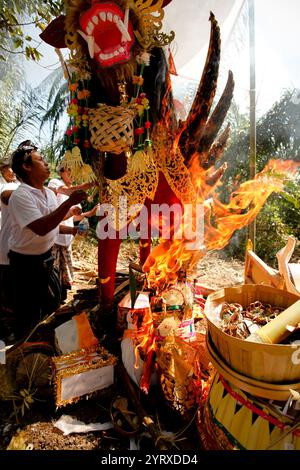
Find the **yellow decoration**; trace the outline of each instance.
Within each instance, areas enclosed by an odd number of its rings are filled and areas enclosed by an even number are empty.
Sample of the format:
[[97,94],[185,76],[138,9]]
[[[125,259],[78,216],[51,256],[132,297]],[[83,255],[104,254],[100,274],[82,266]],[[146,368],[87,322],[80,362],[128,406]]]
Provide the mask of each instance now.
[[[176,144],[168,138],[167,129],[163,127],[159,127],[155,133],[153,141],[153,148],[145,150],[148,159],[146,167],[148,172],[139,172],[133,171],[130,163],[128,174],[117,180],[106,180],[107,187],[101,197],[102,201],[111,204],[116,208],[116,213],[120,202],[120,197],[127,198],[127,202],[128,206],[143,205],[146,198],[153,199],[157,189],[159,175],[159,171],[162,171],[171,189],[183,204],[187,204],[197,200],[196,191],[192,183],[189,172],[184,163],[184,159]],[[137,213],[128,215],[128,219],[119,221],[119,229],[123,228],[137,216],[138,210]]]
[[246,394],[240,389],[227,382],[227,386],[231,392],[229,393],[219,375],[216,373],[208,395],[208,399],[202,411],[203,415],[200,424],[200,432],[203,442],[205,450],[230,450],[234,449],[249,450],[288,450],[286,449],[300,450],[300,436],[299,438],[300,425],[297,426],[297,421],[285,416],[278,411],[275,406],[267,402],[263,405],[261,400]]
[[155,47],[162,47],[168,45],[175,38],[175,33],[171,31],[170,35],[161,32],[164,15],[164,11],[162,7],[163,3],[163,0],[149,0],[145,2],[144,0],[134,0],[130,5],[139,20],[138,29],[134,31],[134,33],[139,43],[145,51],[151,50]]
[[64,158],[66,166],[69,170],[70,170],[72,179],[77,180],[78,174],[80,174],[80,170],[83,165],[83,161],[81,155],[81,153],[79,147],[75,146],[70,152],[70,150],[66,151]]
[[87,183],[97,181],[97,178],[90,165],[83,163],[79,147],[75,146],[70,152],[70,150],[66,151],[64,158],[66,168],[70,170],[72,179],[79,183]]
[[[94,346],[67,354],[52,358],[53,365],[55,394],[56,406],[59,407],[69,404],[76,403],[83,395],[76,396],[76,391],[73,390],[73,396],[68,396],[66,399],[64,388],[64,383],[70,381],[70,379],[82,376],[83,382],[85,373],[98,369],[100,374],[103,367],[115,365],[117,361],[116,357],[111,354],[102,347],[98,345],[94,345]],[[91,388],[90,393],[101,388]]]
[[145,151],[141,150],[138,150],[131,156],[128,170],[132,173],[137,173],[144,172],[147,170],[146,159],[146,155]]
[[110,281],[111,277],[110,276],[106,278],[100,278],[99,280],[102,285],[106,284]]
[[90,165],[84,163],[80,169],[77,179],[78,182],[87,183],[97,181],[97,178]]

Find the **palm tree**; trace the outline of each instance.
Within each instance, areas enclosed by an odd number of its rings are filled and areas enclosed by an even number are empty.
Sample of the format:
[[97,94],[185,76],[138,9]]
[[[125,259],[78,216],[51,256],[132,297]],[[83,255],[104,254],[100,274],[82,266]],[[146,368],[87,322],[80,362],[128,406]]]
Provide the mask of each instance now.
[[69,94],[67,81],[64,78],[63,72],[61,68],[58,68],[51,73],[40,85],[37,89],[37,92],[42,91],[47,93],[48,97],[44,105],[41,116],[40,131],[42,131],[45,126],[49,126],[50,130],[50,141],[51,145],[56,145],[55,142],[63,139],[59,129],[63,128],[63,133],[68,124],[63,122],[64,117],[66,120],[66,110],[68,102]]

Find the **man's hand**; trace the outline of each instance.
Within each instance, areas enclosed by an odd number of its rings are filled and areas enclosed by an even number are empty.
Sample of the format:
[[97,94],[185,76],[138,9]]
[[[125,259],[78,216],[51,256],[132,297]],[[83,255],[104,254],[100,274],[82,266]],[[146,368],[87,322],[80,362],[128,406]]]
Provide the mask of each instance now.
[[71,206],[73,206],[81,202],[82,201],[87,199],[87,195],[85,191],[81,190],[76,190],[70,195],[69,200]]
[[97,182],[93,181],[93,182],[84,183],[81,185],[81,189],[85,190],[85,191],[94,187],[97,185]]

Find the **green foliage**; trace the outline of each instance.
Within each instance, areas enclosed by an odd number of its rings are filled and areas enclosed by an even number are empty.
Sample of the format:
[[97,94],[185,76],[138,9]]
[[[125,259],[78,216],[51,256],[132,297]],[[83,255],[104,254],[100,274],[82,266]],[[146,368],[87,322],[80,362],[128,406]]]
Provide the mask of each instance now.
[[0,48],[3,52],[0,56],[0,60],[5,61],[9,54],[24,54],[27,59],[39,60],[41,56],[40,52],[31,44],[32,38],[24,32],[24,27],[30,25],[34,25],[42,31],[52,19],[60,14],[63,9],[63,0],[11,0],[2,0],[0,4]]
[[33,139],[33,136],[37,131],[39,124],[39,118],[41,110],[40,104],[40,98],[35,91],[29,88],[25,89],[22,93],[9,93],[10,86],[0,81],[0,89],[3,97],[0,102],[0,159],[12,150],[14,145],[25,139],[29,138]]
[[[48,94],[47,102],[44,104],[44,108],[41,114],[40,129],[41,130],[46,126],[50,126],[51,137],[50,141],[51,145],[55,145],[60,128],[62,119],[67,117],[66,111],[68,103],[69,95],[68,84],[64,77],[62,67],[52,72],[41,84],[39,88]],[[62,139],[59,144],[63,145]],[[67,128],[67,123],[63,126]]]
[[276,253],[285,245],[288,232],[288,228],[282,218],[282,210],[279,204],[279,196],[275,194],[270,197],[268,202],[263,207],[256,220],[256,238],[257,254],[266,262],[275,267],[277,266]]
[[[299,92],[295,90],[286,90],[280,100],[257,122],[257,171],[261,171],[270,159],[276,159],[300,161],[300,107]],[[299,179],[286,183],[284,192],[271,195],[256,220],[256,252],[263,259],[272,265],[276,265],[276,252],[285,245],[288,234],[300,239],[300,198]],[[232,128],[232,134],[231,143],[224,155],[221,162],[228,161],[228,168],[223,179],[223,184],[220,190],[221,199],[227,203],[230,194],[243,182],[249,179],[249,123],[245,117],[239,115],[238,110],[234,104],[230,117]],[[247,234],[247,228],[236,232],[226,250],[230,255],[244,257]]]

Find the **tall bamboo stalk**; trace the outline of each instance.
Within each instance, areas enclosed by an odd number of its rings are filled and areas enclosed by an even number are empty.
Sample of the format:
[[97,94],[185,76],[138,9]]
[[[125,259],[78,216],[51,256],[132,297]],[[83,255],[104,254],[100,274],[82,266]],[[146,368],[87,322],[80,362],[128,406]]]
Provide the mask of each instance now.
[[[250,179],[254,178],[256,174],[256,65],[255,42],[255,0],[248,0],[249,33],[250,73],[250,146],[249,164],[250,174]],[[256,219],[249,226],[249,238],[252,244],[254,252],[256,248]]]

